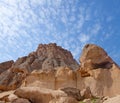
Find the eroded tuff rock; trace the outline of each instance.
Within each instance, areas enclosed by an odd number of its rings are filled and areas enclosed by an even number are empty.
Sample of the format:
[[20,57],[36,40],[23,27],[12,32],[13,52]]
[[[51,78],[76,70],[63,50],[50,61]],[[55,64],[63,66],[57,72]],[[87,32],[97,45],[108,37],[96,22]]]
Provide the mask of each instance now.
[[89,87],[94,97],[95,96],[114,96],[120,94],[120,88],[119,90],[120,83],[120,70],[119,68],[114,62],[101,47],[91,44],[89,44],[84,47],[83,52],[80,58],[81,65],[80,69],[77,70],[77,88],[81,90],[85,88]]
[[[39,45],[38,49],[34,52],[31,53],[27,56],[19,58],[16,62],[11,64],[10,68],[1,69],[2,71],[0,75],[0,90],[9,90],[18,88],[15,93],[18,97],[18,98],[22,98],[24,97],[30,101],[30,102],[39,103],[39,101],[46,103],[61,103],[65,102],[72,101],[72,100],[77,103],[78,97],[81,96],[85,99],[89,98],[105,96],[115,96],[120,94],[120,69],[101,47],[91,44],[85,46],[81,55],[80,60],[81,65],[79,66],[72,56],[71,53],[63,49],[55,44],[51,44],[47,45]],[[66,88],[75,88],[80,90],[82,94],[79,94],[77,91],[77,95],[74,89],[72,91]],[[60,90],[59,89],[64,88],[65,88],[64,93]],[[72,94],[74,95],[74,91],[77,96],[72,96]],[[48,89],[42,89],[41,91],[41,88],[50,88]],[[60,95],[64,95],[64,97],[62,96]]]
[[72,97],[79,101],[83,99],[80,93],[80,90],[75,88],[68,87],[66,88],[61,88],[61,90],[65,92],[69,97]]
[[92,44],[89,44],[85,45],[85,46],[83,50],[80,58],[81,68],[85,69],[83,70],[87,69],[85,70],[90,69],[88,70],[92,69],[95,69],[100,68],[107,69],[111,68],[113,63],[114,63],[112,60],[102,48],[96,45]]
[[[78,63],[74,60],[72,54],[68,51],[64,49],[59,46],[58,46],[54,43],[52,43],[47,45],[45,44],[40,44],[35,52],[30,53],[29,55],[24,57],[18,58],[18,60],[11,65],[7,67],[7,66],[4,67],[1,72],[0,79],[0,90],[8,90],[17,88],[21,85],[22,81],[28,75],[34,70],[51,70],[58,67],[66,67],[66,66],[72,69],[74,69],[79,68],[79,67]],[[6,63],[1,63],[1,66],[5,64]]]
[[0,63],[0,74],[10,68],[14,62],[15,61],[11,60],[9,61],[8,61]]
[[54,89],[58,89],[63,87],[64,88],[70,86],[68,87],[72,87],[76,88],[76,80],[77,80],[75,71],[74,71],[71,69],[67,67],[59,67],[55,68],[55,70],[36,70],[32,72],[29,76],[27,76],[23,82],[22,86],[29,87],[35,86],[45,88]]
[[36,87],[24,87],[20,88],[15,91],[15,95],[16,95],[21,98],[25,98],[32,102],[33,103],[48,103],[53,99],[63,97],[67,97],[67,93],[66,95],[63,91],[58,90],[54,90],[42,88]]
[[19,68],[19,70],[25,72],[25,73],[30,72],[34,70],[45,69],[45,70],[50,69],[48,70],[53,69],[55,69],[53,68],[64,66],[62,67],[68,66],[70,68],[74,69],[79,68],[79,67],[78,63],[74,60],[72,54],[68,51],[64,49],[59,46],[58,46],[54,43],[50,43],[52,44],[40,44],[35,52],[30,53],[29,55],[18,59],[14,64],[12,67],[15,68]]

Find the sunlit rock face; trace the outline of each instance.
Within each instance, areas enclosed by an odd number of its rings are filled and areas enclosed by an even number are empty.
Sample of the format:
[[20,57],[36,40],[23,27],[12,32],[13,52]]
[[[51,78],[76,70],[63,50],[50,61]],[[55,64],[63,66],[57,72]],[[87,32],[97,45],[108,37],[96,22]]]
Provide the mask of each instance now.
[[98,46],[93,44],[89,44],[84,47],[82,54],[80,58],[81,65],[80,69],[77,70],[77,88],[82,89],[88,87],[90,87],[91,90],[94,95],[103,96],[114,96],[120,94],[120,88],[119,90],[120,82],[120,70],[119,68],[114,62],[101,47]]
[[87,44],[83,49],[80,59],[81,66],[84,70],[87,69],[95,69],[100,68],[107,69],[111,68],[113,63],[114,63],[112,60],[102,48],[96,45],[92,44]]
[[[40,103],[37,101],[42,100],[47,103],[48,103],[48,101],[51,103],[55,101],[66,101],[73,100],[77,102],[79,100],[95,97],[104,96],[108,96],[112,97],[113,96],[120,95],[120,70],[116,63],[112,60],[102,48],[96,45],[92,44],[87,44],[84,48],[81,55],[80,60],[80,65],[74,60],[72,54],[68,51],[60,47],[55,44],[40,44],[37,49],[37,50],[31,53],[27,56],[19,58],[16,62],[11,61],[0,63],[0,90],[3,91],[13,90],[17,91],[14,94],[18,95],[17,101],[23,100],[23,96],[25,96],[26,101],[36,101],[36,103]],[[60,96],[64,94],[65,97]],[[41,97],[36,96],[39,94]],[[59,98],[56,98],[56,96],[59,96]],[[46,96],[48,96],[47,98],[46,100]],[[32,98],[33,96],[34,100]],[[22,88],[24,89],[19,89]],[[60,91],[63,90],[62,92]]]
[[[31,74],[32,75],[35,75],[35,73],[30,74],[32,73],[31,72],[35,70],[51,70],[51,71],[55,69],[56,68],[61,67],[66,68],[64,67],[69,67],[71,69],[75,69],[79,68],[79,64],[73,58],[72,54],[67,50],[63,49],[62,47],[58,46],[54,43],[49,43],[51,44],[40,44],[35,52],[30,53],[29,55],[24,57],[18,58],[18,60],[15,60],[17,61],[13,63],[12,61],[0,64],[1,70],[0,81],[0,89],[3,90],[7,90],[14,89],[18,87],[22,84],[22,79],[23,81],[26,77],[27,76]],[[45,79],[42,80],[43,77],[46,77],[46,81],[47,79],[49,83],[50,81],[51,83],[51,79],[48,80],[47,77],[48,78],[53,77],[52,73],[51,76],[48,76],[46,75],[52,72],[46,73],[48,72],[42,72],[40,76],[41,76],[41,80],[39,77],[40,80],[44,81]],[[54,82],[55,78],[55,76],[53,79]],[[49,86],[52,88],[53,88],[53,86]],[[5,67],[4,64],[7,64]],[[2,67],[4,69],[1,69]],[[11,66],[10,64],[11,62]],[[46,82],[47,84],[47,81]]]
[[78,63],[74,60],[72,54],[68,51],[59,46],[58,46],[54,43],[50,43],[52,44],[40,44],[35,52],[30,53],[28,56],[20,58],[14,63],[13,68],[19,68],[19,70],[25,72],[25,73],[29,72],[28,73],[34,70],[38,70],[43,69],[47,70],[47,69],[51,70],[49,69],[53,69],[57,67],[62,67],[60,66],[67,67],[65,66],[72,68],[70,69],[74,69],[79,68],[79,67]]

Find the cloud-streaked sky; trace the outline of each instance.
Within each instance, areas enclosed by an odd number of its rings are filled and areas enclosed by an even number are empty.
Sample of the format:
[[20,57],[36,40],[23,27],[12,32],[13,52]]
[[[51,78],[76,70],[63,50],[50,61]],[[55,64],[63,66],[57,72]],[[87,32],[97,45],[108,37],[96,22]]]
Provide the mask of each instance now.
[[119,64],[120,64],[120,8],[120,0],[0,0],[0,62],[1,62],[12,59],[15,60],[19,57],[26,55],[31,52],[35,50],[40,43],[46,43],[55,42],[59,45],[71,51],[73,55],[76,60],[79,60],[80,54],[83,47],[86,43],[93,43],[98,45],[104,48],[107,52],[113,59],[113,60]]

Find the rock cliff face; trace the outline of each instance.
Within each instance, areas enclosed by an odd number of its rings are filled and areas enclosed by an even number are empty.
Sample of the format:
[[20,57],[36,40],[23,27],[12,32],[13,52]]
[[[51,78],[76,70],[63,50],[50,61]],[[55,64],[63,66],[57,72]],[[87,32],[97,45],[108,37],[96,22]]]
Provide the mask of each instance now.
[[[30,53],[29,55],[24,57],[18,58],[19,59],[15,62],[11,61],[3,63],[0,64],[1,69],[0,82],[0,90],[7,90],[14,89],[20,86],[22,82],[23,78],[24,80],[27,75],[30,75],[31,72],[35,70],[45,70],[50,71],[48,70],[53,70],[58,67],[68,67],[72,69],[74,69],[79,68],[79,64],[74,60],[72,54],[68,51],[64,49],[59,46],[58,46],[54,43],[52,43],[47,45],[45,44],[40,44],[35,52]],[[44,73],[40,73],[42,74],[46,77],[48,77],[44,75],[45,71]],[[53,80],[55,79],[54,77]],[[31,75],[33,75],[32,73]]]
[[[54,103],[63,103],[66,101],[70,101],[65,103],[72,103],[73,102],[69,102],[72,100],[77,103],[76,97],[72,96],[71,98],[71,94],[79,94],[79,90],[81,91],[81,95],[80,100],[94,97],[105,96],[110,96],[120,95],[120,71],[119,67],[107,54],[102,48],[98,46],[93,44],[89,44],[85,45],[80,58],[80,65],[74,60],[72,54],[68,51],[53,43],[49,44],[40,44],[37,49],[37,50],[31,53],[27,56],[19,58],[15,62],[13,61],[9,61],[2,63],[0,63],[0,90],[3,91],[13,90],[17,91],[14,94],[18,96],[16,100],[13,102],[16,103],[15,101],[23,101],[23,96],[25,96],[26,102],[38,103],[39,99],[42,103]],[[61,93],[59,89],[63,90],[65,97],[60,97]],[[41,88],[45,88],[47,89],[40,90],[36,91],[36,90]],[[8,100],[6,101],[11,101],[6,97],[8,96],[4,96]],[[68,96],[66,93],[66,89],[69,94]],[[40,97],[34,96],[38,94],[39,94]],[[33,100],[32,98],[32,94],[34,93]],[[29,89],[32,88],[33,92]],[[57,94],[58,98],[55,98]],[[26,95],[29,94],[30,92],[30,95]],[[74,89],[76,88],[77,90]],[[2,98],[3,101],[3,96]]]
[[[81,66],[78,70],[77,75],[77,88],[82,89],[88,87],[90,87],[92,94],[100,96],[114,96],[120,94],[119,84],[120,80],[120,70],[118,66],[114,62],[101,47],[97,46],[93,44],[89,44],[84,47],[83,52],[80,58]],[[79,74],[79,73],[81,73],[81,78]]]

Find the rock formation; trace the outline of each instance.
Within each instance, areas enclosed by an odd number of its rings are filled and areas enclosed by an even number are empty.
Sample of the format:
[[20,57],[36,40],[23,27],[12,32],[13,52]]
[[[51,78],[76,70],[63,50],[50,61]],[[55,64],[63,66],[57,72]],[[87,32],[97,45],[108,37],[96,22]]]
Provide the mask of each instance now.
[[[53,43],[49,44],[40,44],[37,49],[37,50],[31,53],[27,56],[19,58],[15,62],[13,61],[9,61],[1,63],[0,64],[0,89],[1,91],[0,96],[0,100],[12,103],[21,103],[25,100],[25,103],[77,103],[82,100],[87,101],[91,101],[92,97],[93,98],[97,99],[98,103],[102,103],[103,102],[102,97],[105,96],[114,97],[112,96],[120,95],[120,71],[119,67],[107,54],[102,48],[98,46],[93,44],[89,44],[85,45],[80,58],[80,65],[77,63],[70,52]],[[12,91],[7,91],[9,90],[14,90]]]
[[2,63],[0,63],[0,74],[10,68],[14,62],[12,59],[11,61],[7,61]]
[[[120,94],[120,88],[119,90],[120,83],[119,85],[120,79],[120,70],[119,68],[114,62],[101,47],[97,46],[93,44],[89,44],[84,47],[83,52],[80,58],[81,65],[80,69],[77,70],[77,88],[81,90],[82,89],[88,87],[89,87],[92,93],[96,96],[96,95],[101,96],[114,96]],[[81,72],[81,76],[83,77],[80,77],[79,72]],[[82,85],[84,86],[81,86]]]
[[[53,70],[58,67],[66,67],[66,66],[72,69],[80,68],[79,67],[79,65],[75,60],[70,52],[64,49],[59,46],[58,46],[54,43],[52,43],[47,45],[45,44],[40,44],[35,52],[30,53],[29,55],[24,57],[18,58],[18,60],[12,64],[12,66],[8,69],[7,70],[8,66],[4,67],[2,71],[1,69],[0,82],[0,90],[9,90],[18,88],[21,84],[23,79],[24,79],[34,70]],[[6,63],[1,63],[1,66],[5,64]],[[43,74],[42,72],[41,74]],[[5,69],[5,72],[4,70]]]

